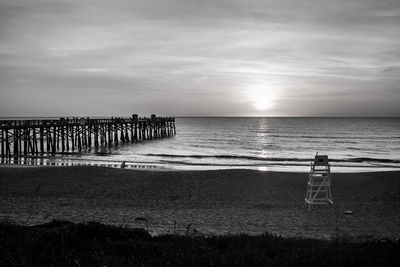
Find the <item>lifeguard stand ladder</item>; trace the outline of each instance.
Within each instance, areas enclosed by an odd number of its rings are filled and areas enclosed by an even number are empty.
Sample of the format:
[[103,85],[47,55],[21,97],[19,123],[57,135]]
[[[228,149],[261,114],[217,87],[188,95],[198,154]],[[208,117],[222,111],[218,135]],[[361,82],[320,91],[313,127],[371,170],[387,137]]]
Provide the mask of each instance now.
[[317,153],[314,160],[314,163],[311,163],[311,168],[310,170],[305,201],[305,204],[309,212],[311,209],[311,205],[326,204],[334,205],[331,194],[331,179],[330,166],[327,155],[319,155]]

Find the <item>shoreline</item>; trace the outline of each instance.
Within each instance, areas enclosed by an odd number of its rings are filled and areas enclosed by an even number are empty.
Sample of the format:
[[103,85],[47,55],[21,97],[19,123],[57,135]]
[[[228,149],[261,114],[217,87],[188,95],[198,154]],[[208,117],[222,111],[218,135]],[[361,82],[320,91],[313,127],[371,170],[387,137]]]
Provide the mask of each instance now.
[[[109,162],[116,163],[112,166],[108,165],[78,163],[69,165],[64,162],[57,162],[43,165],[35,164],[24,164],[4,163],[0,163],[0,168],[16,168],[14,169],[23,168],[64,168],[87,167],[114,169],[119,169],[129,171],[147,171],[184,172],[220,171],[253,171],[265,173],[275,173],[308,174],[309,173],[308,166],[301,165],[304,169],[304,171],[295,170],[291,171],[286,169],[284,170],[271,170],[262,168],[256,169],[243,167],[242,165],[234,166],[225,166],[228,168],[199,168],[191,169],[192,165],[187,168],[177,168],[162,166],[151,163],[129,162],[125,161],[127,167],[121,168],[120,166],[123,161],[112,161],[104,160],[104,162]],[[331,174],[363,174],[386,173],[399,173],[400,177],[400,169],[396,168],[389,168],[381,170],[383,168],[376,167],[377,170],[353,171],[347,171],[347,172],[335,170],[336,166],[330,167],[334,170]],[[98,161],[96,160],[88,160],[91,161]]]
[[[99,167],[120,168],[122,162],[125,162],[126,166],[125,169],[131,169],[135,170],[146,169],[157,171],[194,171],[217,170],[237,170],[239,169],[248,170],[297,173],[302,172],[308,172],[310,164],[287,164],[281,163],[249,164],[218,164],[196,163],[198,164],[169,161],[154,162],[136,161],[109,159],[81,158],[67,158],[56,156],[37,156],[33,157],[30,156],[26,157],[19,157],[19,162],[15,163],[11,160],[0,161],[0,167],[52,167],[56,166],[61,167],[88,166],[86,167]],[[359,173],[400,171],[400,167],[396,166],[388,165],[373,166],[367,165],[339,165],[331,164],[332,171],[338,173]]]
[[[334,212],[329,206],[316,207],[309,213],[304,210],[304,200],[307,178],[307,173],[259,171],[243,169],[195,171],[160,171],[83,166],[63,167],[40,166],[34,168],[0,167],[0,193],[2,200],[0,207],[0,219],[32,225],[48,222],[54,219],[78,222],[96,221],[112,225],[124,225],[131,228],[147,226],[153,235],[166,234],[173,232],[185,232],[188,224],[199,233],[219,235],[245,233],[255,235],[266,232],[291,237],[307,237],[321,239],[330,239],[337,234],[354,237],[365,236],[395,239],[400,237],[400,171],[360,173],[333,173],[332,182],[332,193],[335,204]],[[347,210],[355,211],[353,215],[342,214]]]

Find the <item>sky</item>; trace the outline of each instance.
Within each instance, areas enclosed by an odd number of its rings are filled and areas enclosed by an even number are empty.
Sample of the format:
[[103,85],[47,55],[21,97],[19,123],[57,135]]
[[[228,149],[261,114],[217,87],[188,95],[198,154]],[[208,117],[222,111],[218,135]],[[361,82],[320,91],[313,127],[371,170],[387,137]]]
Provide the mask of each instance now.
[[137,114],[144,115],[154,114],[178,116],[400,116],[400,0],[125,0],[84,0],[0,0],[0,117],[22,116],[108,116]]

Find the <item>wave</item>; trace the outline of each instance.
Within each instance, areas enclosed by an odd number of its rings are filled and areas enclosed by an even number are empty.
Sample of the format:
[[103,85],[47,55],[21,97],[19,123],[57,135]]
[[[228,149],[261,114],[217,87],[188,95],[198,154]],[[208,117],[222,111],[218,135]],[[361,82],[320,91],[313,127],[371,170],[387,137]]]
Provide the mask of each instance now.
[[[167,157],[172,158],[196,158],[200,159],[205,158],[230,159],[236,159],[260,161],[279,162],[311,162],[315,159],[311,158],[294,158],[272,157],[267,158],[254,156],[240,155],[198,155],[194,154],[190,155],[176,154],[159,154],[151,153],[149,154],[142,154],[145,156]],[[380,158],[358,157],[356,158],[333,159],[335,158],[328,159],[332,162],[346,162],[357,163],[368,162],[383,163],[387,163],[400,164],[400,160]]]
[[[346,137],[338,136],[326,136],[322,135],[318,136],[302,135],[287,135],[272,134],[265,136],[268,137],[287,138],[294,139],[292,138],[301,139],[330,139],[349,140],[360,140],[358,139],[366,140],[375,139],[382,140],[382,136],[344,136]],[[383,138],[388,139],[400,139],[400,136],[386,136]]]
[[361,158],[354,158],[339,160],[335,160],[339,162],[345,162],[347,161],[352,162],[369,162],[386,163],[393,163],[397,164],[400,163],[400,160],[388,159],[380,159],[364,157],[359,157]]
[[[239,164],[213,163],[190,162],[180,161],[176,161],[160,160],[160,162],[158,163],[176,165],[197,166],[201,166],[224,167],[245,167],[243,168],[252,167],[271,167],[275,166],[298,167],[308,167],[311,165],[307,164],[303,163],[304,164],[298,163],[280,163],[276,162],[272,163],[247,163]],[[336,167],[355,168],[353,167],[362,168],[371,168],[369,169],[378,168],[376,169],[383,168],[398,168],[398,167],[391,165],[356,165],[358,166],[344,164]]]

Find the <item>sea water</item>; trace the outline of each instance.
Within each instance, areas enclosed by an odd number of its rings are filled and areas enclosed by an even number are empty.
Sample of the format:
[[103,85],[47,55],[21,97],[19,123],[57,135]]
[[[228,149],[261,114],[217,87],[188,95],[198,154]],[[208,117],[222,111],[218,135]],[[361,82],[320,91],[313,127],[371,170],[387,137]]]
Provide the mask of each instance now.
[[328,155],[333,170],[343,172],[394,170],[400,170],[400,118],[325,118],[275,117],[179,117],[176,120],[177,133],[174,137],[143,142],[134,144],[128,143],[109,149],[92,150],[86,153],[65,156],[52,159],[52,164],[56,165],[73,164],[77,162],[94,165],[102,165],[118,167],[121,161],[125,161],[128,168],[182,169],[187,170],[240,168],[277,171],[307,171],[315,153]]

